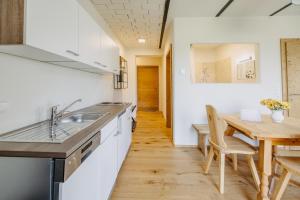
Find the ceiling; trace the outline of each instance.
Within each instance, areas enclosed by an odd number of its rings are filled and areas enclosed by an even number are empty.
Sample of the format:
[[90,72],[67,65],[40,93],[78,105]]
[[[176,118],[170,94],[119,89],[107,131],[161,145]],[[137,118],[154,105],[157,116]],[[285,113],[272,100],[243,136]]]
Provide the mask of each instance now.
[[[102,17],[103,17],[123,45],[127,47],[134,48],[142,47],[145,48],[158,48],[159,44],[164,8],[165,0],[92,0],[93,3]],[[138,44],[138,38],[142,38],[146,40],[146,44]]]
[[[285,5],[291,2],[291,0],[234,0],[232,4],[224,11],[221,17],[245,17],[264,16],[268,16],[275,11],[279,9]],[[229,0],[171,0],[171,2],[169,18],[180,17],[214,17],[218,12]],[[300,6],[292,5],[286,9],[281,12],[276,15],[278,16],[287,16],[300,15]]]
[[[159,44],[163,17],[165,0],[91,0],[94,4],[100,14],[105,20],[124,46],[131,48],[136,48],[140,47],[147,48],[158,48]],[[229,0],[171,0],[167,24],[167,27],[175,17],[214,17]],[[221,17],[243,17],[268,16],[285,5],[291,2],[291,0],[234,0],[232,4],[222,13]],[[276,15],[277,16],[291,16],[300,15],[300,6],[292,5]],[[139,38],[143,38],[146,39],[146,44],[141,44],[137,43]]]

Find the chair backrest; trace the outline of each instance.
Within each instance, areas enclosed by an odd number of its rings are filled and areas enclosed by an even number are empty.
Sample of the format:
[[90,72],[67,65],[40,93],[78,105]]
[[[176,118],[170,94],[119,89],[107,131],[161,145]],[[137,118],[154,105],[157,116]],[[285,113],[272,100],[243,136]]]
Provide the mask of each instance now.
[[225,125],[224,120],[219,117],[217,112],[215,108],[214,107],[210,105],[206,105],[206,108],[208,121],[210,132],[210,138],[211,142],[212,142],[220,148],[222,149],[226,149],[226,142],[225,144],[224,139]]

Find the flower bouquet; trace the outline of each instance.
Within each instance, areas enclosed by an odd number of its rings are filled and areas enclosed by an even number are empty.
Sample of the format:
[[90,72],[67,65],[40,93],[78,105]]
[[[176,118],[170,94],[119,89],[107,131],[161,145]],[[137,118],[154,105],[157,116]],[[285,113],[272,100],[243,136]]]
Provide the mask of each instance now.
[[273,122],[277,123],[281,123],[284,119],[283,111],[286,110],[288,110],[290,107],[288,102],[278,101],[280,100],[268,99],[263,99],[260,103],[265,106],[272,111],[272,118]]

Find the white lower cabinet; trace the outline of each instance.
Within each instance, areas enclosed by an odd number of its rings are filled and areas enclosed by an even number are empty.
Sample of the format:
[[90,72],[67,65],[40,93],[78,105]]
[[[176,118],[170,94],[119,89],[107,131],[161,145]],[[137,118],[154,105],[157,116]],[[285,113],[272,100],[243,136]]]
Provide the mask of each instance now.
[[83,199],[92,200],[105,200],[101,197],[101,193],[99,192],[99,188],[102,187],[101,182],[101,172],[100,168],[101,163],[102,151],[101,146],[99,146],[80,166],[69,178],[66,182],[60,184],[59,193],[60,195],[59,200],[85,200]]
[[119,126],[121,126],[119,130],[120,131],[118,135],[118,171],[119,171],[125,159],[127,154],[132,140],[131,125],[132,122],[131,117],[131,112],[128,108],[124,114],[120,116],[120,122]]
[[115,182],[117,175],[117,137],[115,136],[117,132],[117,130],[111,134],[105,141],[105,142],[101,144],[100,149],[101,147],[100,160],[100,190],[100,200],[107,200],[109,197]]
[[130,109],[127,109],[125,113],[120,116],[117,124],[117,120],[115,119],[105,127],[103,129],[105,136],[107,132],[109,130],[113,131],[105,140],[100,146],[101,150],[100,157],[100,177],[101,187],[100,191],[101,195],[101,200],[107,200],[112,192],[114,185],[118,175],[118,173],[125,159],[131,143],[131,114]]
[[125,159],[131,143],[131,113],[129,108],[126,112],[119,117],[114,119],[101,129],[101,144],[82,164],[66,182],[60,185],[60,195],[59,200],[81,200],[85,199],[90,200],[108,200],[112,191],[118,175],[118,173]]

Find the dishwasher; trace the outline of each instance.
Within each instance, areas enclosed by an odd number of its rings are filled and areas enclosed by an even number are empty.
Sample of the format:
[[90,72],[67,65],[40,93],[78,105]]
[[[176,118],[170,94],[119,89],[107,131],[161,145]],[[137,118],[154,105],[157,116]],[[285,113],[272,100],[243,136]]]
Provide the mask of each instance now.
[[100,176],[100,162],[99,158],[100,148],[99,148],[101,136],[99,130],[95,135],[76,150],[68,157],[64,159],[46,158],[9,157],[0,157],[0,200],[81,200],[85,199],[92,200],[99,200]]

